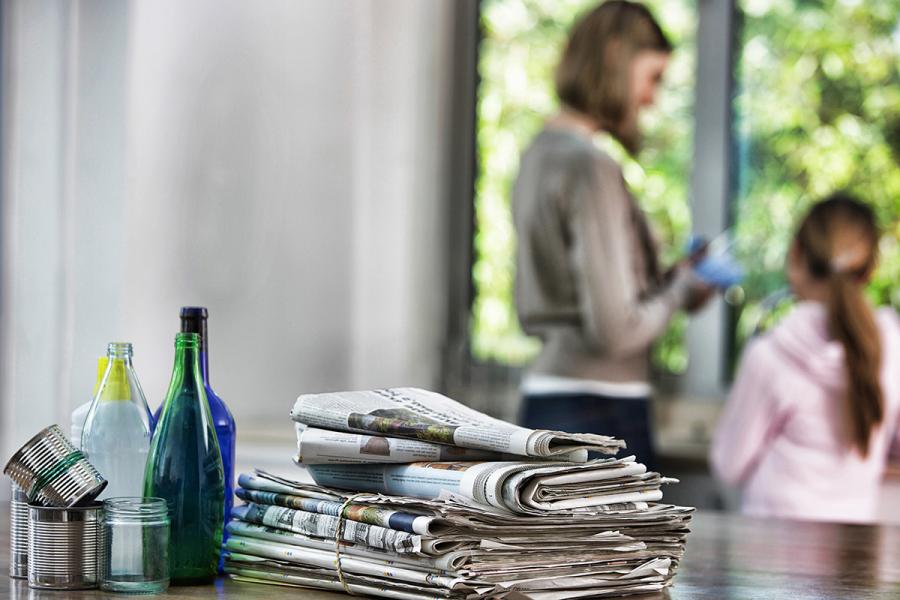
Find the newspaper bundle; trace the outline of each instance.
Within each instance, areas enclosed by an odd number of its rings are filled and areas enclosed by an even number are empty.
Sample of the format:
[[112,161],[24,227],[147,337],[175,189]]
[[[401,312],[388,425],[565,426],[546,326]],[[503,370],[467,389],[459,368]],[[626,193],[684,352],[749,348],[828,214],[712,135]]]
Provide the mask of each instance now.
[[234,509],[228,528],[226,572],[241,580],[325,589],[392,598],[532,598],[540,600],[627,595],[659,591],[670,584],[684,550],[692,509],[662,504],[661,484],[675,481],[649,471],[632,457],[613,458],[624,442],[607,436],[526,429],[489,417],[438,394],[412,388],[299,396],[291,414],[297,433],[298,451],[294,458],[307,481],[284,478],[260,471],[241,475],[236,495],[245,504]]
[[[259,472],[240,475],[238,496],[250,504],[237,508],[228,527],[226,572],[239,579],[342,591],[345,584],[354,593],[394,598],[500,598],[514,591],[521,597],[547,599],[644,593],[660,590],[669,583],[683,551],[692,509],[661,504],[631,503],[526,516],[485,508],[454,495],[434,501],[376,494],[361,495],[295,482]],[[335,567],[338,534],[343,585]],[[339,532],[338,514],[345,520]]]

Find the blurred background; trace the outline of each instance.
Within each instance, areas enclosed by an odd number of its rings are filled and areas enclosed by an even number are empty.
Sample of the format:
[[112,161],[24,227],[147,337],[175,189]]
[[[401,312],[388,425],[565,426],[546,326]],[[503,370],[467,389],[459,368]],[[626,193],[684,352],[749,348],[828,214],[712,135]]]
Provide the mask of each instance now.
[[[179,1],[5,0],[0,5],[0,135],[2,139],[0,226],[0,446],[5,456],[51,421],[67,425],[73,408],[91,399],[97,359],[111,340],[134,342],[136,368],[152,409],[162,401],[167,386],[181,305],[209,307],[211,381],[237,419],[239,468],[279,461],[294,442],[288,412],[299,393],[405,385],[433,388],[501,418],[516,418],[519,376],[540,345],[520,332],[512,299],[515,243],[508,194],[522,149],[556,107],[551,77],[569,26],[594,0]],[[705,447],[746,339],[774,322],[787,304],[781,267],[795,221],[814,198],[845,187],[874,203],[886,230],[878,272],[869,290],[876,303],[900,306],[900,166],[900,0],[648,0],[677,46],[657,108],[647,116],[641,166],[611,146],[672,261],[682,255],[690,233],[712,236],[729,227],[749,278],[728,304],[720,301],[693,320],[678,318],[655,350],[657,443],[662,471],[684,481],[666,492],[672,501],[710,508],[732,505],[708,476]],[[885,484],[885,505],[900,501],[900,475],[892,473]]]

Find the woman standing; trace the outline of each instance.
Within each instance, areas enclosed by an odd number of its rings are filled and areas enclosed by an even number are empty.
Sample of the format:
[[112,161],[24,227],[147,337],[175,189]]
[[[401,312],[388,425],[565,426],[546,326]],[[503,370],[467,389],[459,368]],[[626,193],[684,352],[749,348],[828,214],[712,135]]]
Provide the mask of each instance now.
[[630,452],[646,463],[653,461],[649,421],[649,357],[651,344],[662,334],[676,309],[699,307],[710,296],[710,289],[695,279],[687,262],[663,272],[648,222],[627,187],[619,163],[594,145],[592,135],[601,131],[611,134],[633,155],[640,149],[639,111],[651,105],[673,48],[647,9],[636,3],[616,0],[603,3],[583,17],[573,29],[556,74],[556,88],[563,109],[547,123],[523,155],[513,194],[513,209],[518,238],[516,296],[519,319],[526,333],[541,337],[544,348],[523,383],[524,402],[521,419],[525,426],[613,435],[626,440]]

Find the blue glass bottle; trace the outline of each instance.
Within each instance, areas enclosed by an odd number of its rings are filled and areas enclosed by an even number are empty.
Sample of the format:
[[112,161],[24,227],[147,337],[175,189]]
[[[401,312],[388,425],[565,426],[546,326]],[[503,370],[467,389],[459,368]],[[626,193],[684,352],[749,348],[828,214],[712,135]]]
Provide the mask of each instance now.
[[171,582],[175,585],[211,582],[217,574],[222,542],[225,480],[221,458],[199,365],[200,339],[197,333],[179,333],[176,337],[176,354],[171,382],[151,444],[144,479],[143,496],[166,499],[171,525],[169,557]]
[[[206,307],[182,307],[180,312],[181,326],[181,333],[198,333],[201,339],[200,354],[199,358],[203,382],[221,454],[225,476],[225,509],[223,525],[227,525],[233,504],[234,467],[235,459],[236,428],[234,419],[227,406],[213,390],[209,382],[208,333],[207,325],[208,313]],[[158,422],[162,406],[157,411],[156,418]]]

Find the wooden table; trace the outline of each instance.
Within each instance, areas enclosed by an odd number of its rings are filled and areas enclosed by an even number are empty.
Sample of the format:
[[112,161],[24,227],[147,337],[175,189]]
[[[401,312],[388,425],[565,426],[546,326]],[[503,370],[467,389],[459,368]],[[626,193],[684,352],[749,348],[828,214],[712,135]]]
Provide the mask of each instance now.
[[[700,599],[731,600],[896,599],[900,598],[900,527],[884,526],[855,526],[754,519],[721,513],[699,512],[694,520],[685,558],[672,588],[662,593],[641,598],[677,600]],[[249,584],[222,579],[213,586],[170,588],[166,596],[174,598],[261,599],[285,599],[322,600],[347,598],[340,594],[274,586]],[[57,600],[72,598],[126,598],[122,595],[106,594],[98,591],[62,592],[30,590],[25,581],[8,579],[8,504],[1,504],[0,513],[0,599]]]

